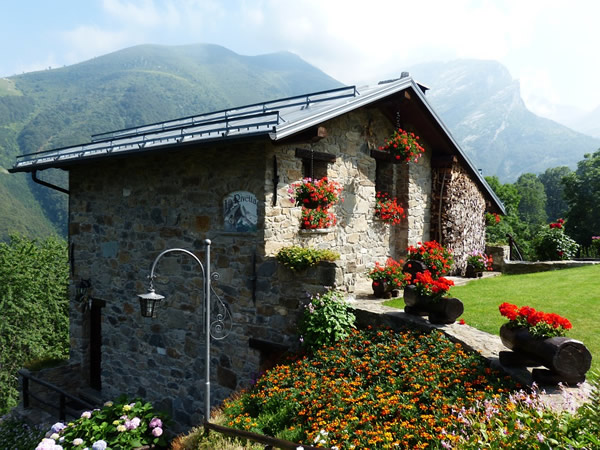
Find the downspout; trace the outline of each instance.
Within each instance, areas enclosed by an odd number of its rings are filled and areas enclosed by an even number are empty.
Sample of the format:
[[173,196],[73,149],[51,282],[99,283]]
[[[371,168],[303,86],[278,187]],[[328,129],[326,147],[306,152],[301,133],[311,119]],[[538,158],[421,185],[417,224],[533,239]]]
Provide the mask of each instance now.
[[67,189],[52,184],[42,180],[37,177],[37,170],[33,170],[31,173],[32,177],[32,180],[36,183],[41,185],[52,189],[66,194],[69,195],[70,191]]

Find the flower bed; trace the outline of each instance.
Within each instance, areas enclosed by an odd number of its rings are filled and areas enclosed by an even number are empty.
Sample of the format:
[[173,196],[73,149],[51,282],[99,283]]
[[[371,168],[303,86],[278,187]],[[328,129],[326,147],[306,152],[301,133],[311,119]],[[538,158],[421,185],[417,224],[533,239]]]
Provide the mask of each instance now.
[[458,344],[452,343],[440,333],[422,334],[411,332],[398,333],[390,330],[352,331],[348,338],[333,346],[324,347],[311,358],[304,356],[279,365],[266,374],[248,391],[225,402],[224,411],[227,426],[275,436],[295,442],[310,444],[323,440],[321,445],[341,448],[423,448],[443,442],[451,446],[459,440],[458,429],[462,427],[454,411],[474,407],[481,402],[503,395],[515,387],[513,382],[487,367],[487,361],[475,354],[468,353]]

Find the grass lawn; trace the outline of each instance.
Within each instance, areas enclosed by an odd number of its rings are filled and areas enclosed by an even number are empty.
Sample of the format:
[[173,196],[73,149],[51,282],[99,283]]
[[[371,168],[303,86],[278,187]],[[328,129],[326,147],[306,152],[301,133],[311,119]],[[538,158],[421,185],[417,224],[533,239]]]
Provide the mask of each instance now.
[[[522,306],[526,305],[548,313],[556,313],[570,320],[573,326],[566,336],[582,341],[592,353],[592,370],[600,371],[600,265],[521,275],[502,275],[498,277],[474,280],[466,285],[453,287],[449,294],[462,300],[466,309],[462,317],[468,325],[498,336],[500,326],[507,321],[498,311],[498,307],[503,301]],[[402,299],[396,299],[385,304],[403,309],[404,304]]]

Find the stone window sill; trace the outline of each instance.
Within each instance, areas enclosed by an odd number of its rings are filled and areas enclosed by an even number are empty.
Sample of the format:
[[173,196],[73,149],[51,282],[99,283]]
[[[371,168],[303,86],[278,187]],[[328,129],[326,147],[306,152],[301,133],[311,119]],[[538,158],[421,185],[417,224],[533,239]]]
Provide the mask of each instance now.
[[335,227],[331,227],[329,228],[309,229],[300,229],[299,232],[302,235],[315,235],[326,234],[331,233],[335,231]]

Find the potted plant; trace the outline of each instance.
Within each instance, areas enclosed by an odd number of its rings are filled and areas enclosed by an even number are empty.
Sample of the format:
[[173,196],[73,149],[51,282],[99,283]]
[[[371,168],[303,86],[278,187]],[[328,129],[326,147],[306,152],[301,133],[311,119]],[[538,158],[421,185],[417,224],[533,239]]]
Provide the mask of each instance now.
[[499,305],[499,310],[502,316],[506,317],[509,321],[500,327],[500,337],[502,342],[511,352],[502,351],[499,355],[501,364],[508,366],[520,365],[533,366],[545,365],[549,371],[534,369],[532,374],[535,381],[551,384],[562,382],[570,384],[585,381],[585,374],[591,366],[591,354],[582,342],[567,338],[565,334],[572,326],[569,320],[555,313],[546,313],[527,306],[520,307],[506,302]]
[[389,152],[395,160],[408,162],[413,161],[416,163],[425,151],[424,147],[419,144],[420,137],[411,132],[406,131],[399,127],[388,140],[383,145],[379,147],[379,150]]
[[292,185],[288,192],[293,195],[289,200],[297,206],[302,206],[301,228],[306,229],[321,229],[333,227],[337,222],[335,215],[330,211],[330,207],[340,200],[341,186],[336,182],[325,177],[318,180],[314,180],[310,178],[306,178],[300,183]]
[[405,313],[417,315],[427,315],[430,322],[440,324],[449,324],[455,322],[458,317],[464,312],[464,306],[460,300],[452,297],[446,297],[450,289],[454,285],[454,281],[441,277],[434,279],[430,271],[426,270],[422,272],[418,272],[413,276],[407,273],[405,279],[404,293]]
[[420,265],[411,263],[414,261],[422,262],[427,268],[430,271],[433,278],[438,278],[449,273],[451,271],[453,264],[453,259],[452,252],[441,245],[437,241],[433,240],[423,243],[419,242],[416,246],[409,246],[407,250],[407,256],[408,260],[406,265]]
[[385,264],[383,265],[378,262],[375,263],[375,267],[367,272],[367,277],[372,280],[372,286],[374,294],[377,298],[384,298],[387,296],[391,297],[391,291],[394,290],[399,289],[404,285],[405,279],[405,275],[402,269],[402,261],[396,261],[392,258],[388,258]]
[[334,214],[327,209],[320,206],[318,206],[314,209],[310,209],[302,206],[301,227],[304,229],[320,229],[329,228],[333,226],[337,223],[337,219]]
[[469,278],[481,277],[484,271],[489,271],[493,270],[493,259],[491,255],[487,255],[480,251],[472,251],[467,257],[467,265],[466,269],[465,276]]
[[304,178],[301,183],[293,184],[289,192],[294,195],[289,199],[298,206],[302,206],[309,209],[315,209],[319,206],[323,208],[328,208],[339,201],[340,195],[342,189],[340,184],[325,177],[318,180],[308,178]]
[[382,220],[383,222],[395,225],[400,224],[402,220],[406,217],[405,212],[401,205],[398,203],[397,198],[391,198],[387,192],[377,192],[376,197],[375,212],[375,216]]

